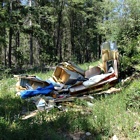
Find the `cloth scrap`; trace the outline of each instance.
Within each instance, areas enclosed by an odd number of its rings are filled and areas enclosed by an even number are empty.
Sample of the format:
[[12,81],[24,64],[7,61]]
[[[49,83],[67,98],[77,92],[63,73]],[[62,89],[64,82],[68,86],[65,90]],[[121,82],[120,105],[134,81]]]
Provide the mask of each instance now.
[[21,98],[23,99],[34,96],[39,95],[46,95],[50,93],[50,92],[54,90],[54,85],[51,83],[50,85],[42,88],[43,87],[39,87],[36,89],[32,89],[21,91],[20,94]]

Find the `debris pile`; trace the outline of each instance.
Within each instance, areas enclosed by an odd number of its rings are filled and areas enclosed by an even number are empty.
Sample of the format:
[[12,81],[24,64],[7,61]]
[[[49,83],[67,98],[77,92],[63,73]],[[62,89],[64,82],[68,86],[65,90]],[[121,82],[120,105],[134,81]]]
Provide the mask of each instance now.
[[48,110],[54,107],[55,103],[65,101],[70,101],[80,96],[89,94],[90,92],[94,93],[108,89],[108,88],[113,86],[118,80],[118,66],[119,60],[118,62],[119,55],[116,44],[110,42],[106,42],[102,44],[101,48],[102,60],[102,64],[98,66],[89,67],[87,70],[84,70],[79,67],[72,62],[63,62],[57,65],[52,75],[49,79],[45,80],[41,80],[39,77],[32,75],[14,75],[18,80],[16,87],[17,94],[21,96],[22,99],[32,99],[33,101],[36,105],[39,110]]

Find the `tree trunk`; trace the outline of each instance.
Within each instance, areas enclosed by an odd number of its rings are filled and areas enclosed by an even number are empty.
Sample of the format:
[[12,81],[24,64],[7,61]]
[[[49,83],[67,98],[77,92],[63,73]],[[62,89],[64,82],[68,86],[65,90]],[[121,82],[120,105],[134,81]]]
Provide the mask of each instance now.
[[[29,25],[31,29],[30,38],[30,65],[33,65],[33,35],[32,31],[33,33],[32,26],[32,22],[30,18]],[[32,0],[29,0],[29,7],[33,6],[32,5]],[[31,14],[30,12],[30,16],[31,18]]]
[[4,66],[7,66],[6,55],[7,57],[6,48],[6,47],[4,47]]
[[8,57],[8,65],[10,69],[11,67],[11,63],[12,65],[11,61],[11,57],[12,45],[12,28],[10,26],[9,33],[9,44]]
[[98,37],[98,43],[99,47],[98,54],[98,59],[100,59],[101,55],[101,48],[102,38],[100,34]]
[[57,39],[56,48],[58,49],[59,55],[58,53],[59,57],[59,62],[63,61],[62,60],[62,52],[60,43],[61,35],[61,30],[60,32],[61,25],[62,13],[62,9],[61,9],[58,15],[58,21],[57,34]]
[[33,65],[33,42],[32,31],[30,34],[30,65]]
[[[16,35],[16,39],[15,37],[16,43],[16,49],[17,51],[17,49],[20,45],[20,35],[19,30]],[[20,63],[21,58],[20,57],[20,52],[16,51],[16,56],[15,55],[16,59],[15,57],[16,61],[16,64],[19,65]]]

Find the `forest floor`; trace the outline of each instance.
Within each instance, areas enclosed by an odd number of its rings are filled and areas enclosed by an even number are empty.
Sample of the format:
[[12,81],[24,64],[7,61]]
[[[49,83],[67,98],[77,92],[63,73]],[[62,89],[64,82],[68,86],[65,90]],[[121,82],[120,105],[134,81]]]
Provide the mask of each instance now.
[[[32,140],[36,139],[47,140],[139,140],[140,134],[140,78],[140,72],[138,71],[122,80],[114,86],[118,89],[121,88],[120,91],[113,94],[99,94],[101,95],[93,94],[89,95],[93,97],[91,101],[77,99],[72,102],[64,102],[60,105],[64,107],[62,111],[57,108],[55,108],[49,111],[44,111],[36,113],[36,107],[32,103],[22,99],[15,94],[15,89],[16,79],[12,77],[8,77],[5,75],[3,75],[3,79],[0,80],[0,139],[5,140],[19,140],[23,140],[28,139]],[[27,119],[23,120],[22,115],[23,108],[29,112],[34,111],[36,115]],[[36,75],[42,78],[47,77],[53,72],[47,73],[38,72],[29,73],[31,74]]]

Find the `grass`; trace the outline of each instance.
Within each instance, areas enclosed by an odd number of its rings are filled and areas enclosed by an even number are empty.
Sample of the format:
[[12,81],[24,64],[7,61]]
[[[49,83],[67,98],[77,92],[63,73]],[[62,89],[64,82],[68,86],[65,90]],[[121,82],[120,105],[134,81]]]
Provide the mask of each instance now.
[[[122,87],[120,84],[116,86],[123,88],[121,92],[117,94],[109,95],[95,96],[93,100],[92,99],[93,106],[91,107],[88,106],[86,101],[82,100],[78,100],[78,99],[70,104],[66,105],[69,111],[60,111],[56,108],[52,109],[49,113],[45,112],[41,112],[34,117],[26,120],[21,120],[21,112],[23,107],[27,107],[29,111],[30,110],[36,110],[35,106],[31,104],[31,103],[21,99],[15,93],[15,89],[16,79],[11,77],[8,78],[4,75],[2,80],[0,80],[0,140],[26,140],[30,139],[37,140],[39,139],[44,140],[69,140],[71,135],[69,134],[75,134],[80,132],[85,134],[87,132],[91,132],[92,138],[89,137],[88,139],[103,140],[107,140],[111,139],[115,134],[118,139],[129,140],[138,140],[140,136],[140,80],[134,80],[130,83]],[[33,74],[38,76],[44,80],[51,76],[52,71],[45,73],[28,73]],[[87,69],[88,66],[93,64],[86,64],[80,67],[84,68],[82,69]]]

